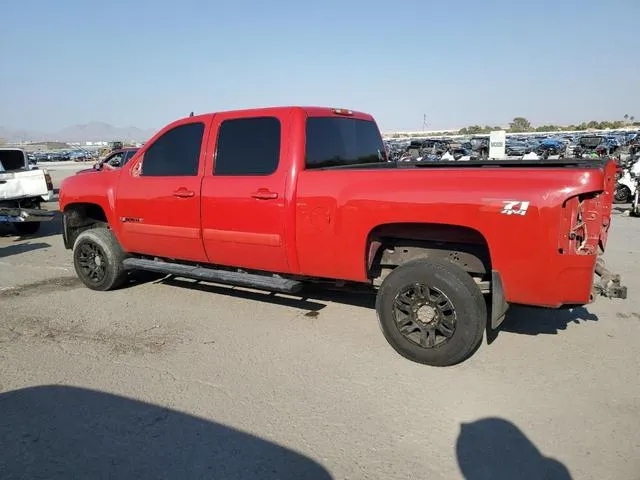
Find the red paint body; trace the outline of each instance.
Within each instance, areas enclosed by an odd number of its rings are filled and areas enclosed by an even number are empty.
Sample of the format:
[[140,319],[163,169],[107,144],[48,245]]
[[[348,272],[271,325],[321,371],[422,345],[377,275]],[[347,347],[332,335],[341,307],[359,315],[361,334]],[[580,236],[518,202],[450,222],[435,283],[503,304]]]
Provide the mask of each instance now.
[[[103,208],[110,226],[126,252],[311,277],[368,282],[368,249],[371,233],[388,228],[397,232],[417,224],[436,230],[439,224],[469,228],[469,238],[455,238],[459,242],[485,242],[489,249],[492,268],[500,273],[507,302],[552,307],[589,303],[598,248],[604,249],[610,216],[615,173],[614,161],[601,168],[577,167],[522,167],[514,168],[458,167],[375,169],[305,170],[305,123],[307,116],[333,116],[331,108],[285,107],[209,114],[182,119],[162,129],[121,169],[70,177],[61,185],[60,204],[62,210],[75,203],[93,203]],[[280,161],[277,171],[269,176],[216,177],[213,172],[218,126],[223,119],[263,115],[277,116],[282,124]],[[139,177],[135,172],[147,148],[167,129],[189,122],[205,122],[198,177]],[[501,214],[506,201],[529,201],[526,215]],[[356,118],[374,120],[369,115],[353,112]],[[570,239],[572,230],[578,233],[578,240]],[[136,223],[122,218],[143,219]],[[579,226],[578,209],[584,226]]]

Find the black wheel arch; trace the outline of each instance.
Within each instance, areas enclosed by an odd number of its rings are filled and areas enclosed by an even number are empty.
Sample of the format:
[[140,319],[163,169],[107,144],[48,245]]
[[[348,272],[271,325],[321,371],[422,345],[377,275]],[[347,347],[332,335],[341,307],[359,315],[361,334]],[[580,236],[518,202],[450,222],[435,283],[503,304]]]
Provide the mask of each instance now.
[[64,245],[66,249],[72,249],[76,239],[82,231],[92,228],[107,226],[109,225],[107,214],[103,208],[98,204],[81,202],[83,203],[72,203],[65,206],[62,218],[62,232]]

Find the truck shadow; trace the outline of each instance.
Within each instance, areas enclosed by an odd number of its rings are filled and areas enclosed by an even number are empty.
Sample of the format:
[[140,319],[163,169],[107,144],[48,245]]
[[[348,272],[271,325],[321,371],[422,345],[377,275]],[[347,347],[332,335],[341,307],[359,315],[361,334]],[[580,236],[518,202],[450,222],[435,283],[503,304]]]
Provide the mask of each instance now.
[[598,321],[598,316],[590,312],[584,307],[577,307],[570,309],[554,310],[541,308],[518,306],[511,306],[503,323],[499,328],[499,331],[527,335],[557,335],[559,331],[566,330],[570,323],[578,324]]
[[467,424],[462,424],[456,445],[456,455],[461,473],[466,480],[510,480],[514,479],[529,480],[547,479],[552,480],[570,480],[571,476],[567,467],[557,460],[544,456],[516,425],[506,420],[499,418],[486,418]]
[[67,386],[38,386],[0,394],[0,445],[0,467],[4,478],[92,479],[97,478],[138,479],[175,478],[293,479],[331,479],[329,472],[317,462],[297,452],[255,436],[218,423],[174,410],[103,392]]
[[626,213],[631,211],[631,204],[617,204],[612,206],[612,214],[617,215],[622,215]]
[[[321,285],[306,284],[301,293],[291,295],[258,291],[215,284],[144,272],[140,274],[144,276],[131,282],[130,286],[154,281],[164,285],[180,288],[187,288],[208,293],[229,296],[254,301],[263,302],[315,312],[319,312],[325,308],[328,303],[338,303],[362,308],[375,309],[375,291],[364,288],[358,292],[326,289]],[[597,316],[589,312],[583,307],[579,307],[568,310],[556,310],[519,306],[512,306],[509,310],[505,320],[497,331],[488,332],[488,343],[492,343],[500,332],[506,332],[526,335],[557,334],[560,330],[565,330],[570,323],[579,323],[598,320]]]
[[0,224],[0,237],[18,237],[15,241],[19,241],[23,239],[30,239],[61,235],[62,235],[62,214],[57,211],[55,217],[49,221],[42,222],[39,229],[36,233],[28,235],[19,235],[12,225],[8,224]]
[[355,293],[327,290],[322,290],[320,286],[306,285],[301,293],[292,295],[257,291],[190,280],[170,276],[157,278],[155,282],[174,287],[186,288],[214,294],[224,295],[254,301],[265,302],[277,305],[285,306],[313,312],[319,312],[326,307],[328,302],[339,303],[366,308],[375,308],[375,296],[372,292]]
[[51,247],[49,243],[39,242],[33,243],[27,242],[6,246],[0,246],[0,258],[9,257],[9,256],[22,254],[39,249]]

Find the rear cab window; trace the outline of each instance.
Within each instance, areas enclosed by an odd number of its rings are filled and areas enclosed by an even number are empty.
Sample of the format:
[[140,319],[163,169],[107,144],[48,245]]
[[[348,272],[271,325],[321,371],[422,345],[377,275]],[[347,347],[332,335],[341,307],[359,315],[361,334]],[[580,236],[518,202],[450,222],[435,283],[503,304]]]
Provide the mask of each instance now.
[[387,165],[388,161],[387,154],[379,129],[374,121],[356,118],[336,117],[308,117],[306,121],[306,134],[305,169],[308,170],[334,168],[364,168]]
[[0,172],[5,171],[14,171],[28,169],[27,165],[28,163],[25,154],[22,150],[14,149],[0,149]]

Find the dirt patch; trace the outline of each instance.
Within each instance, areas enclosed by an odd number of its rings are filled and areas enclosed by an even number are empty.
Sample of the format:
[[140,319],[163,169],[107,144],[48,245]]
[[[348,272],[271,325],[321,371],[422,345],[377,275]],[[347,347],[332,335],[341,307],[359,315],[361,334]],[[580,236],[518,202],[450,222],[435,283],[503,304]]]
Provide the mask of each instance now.
[[9,342],[37,340],[61,344],[93,344],[103,346],[112,354],[147,354],[158,353],[171,343],[175,336],[167,333],[148,333],[144,332],[127,334],[107,331],[90,332],[85,330],[82,324],[60,326],[55,324],[53,319],[29,317],[15,318],[12,326],[0,327],[0,343]]
[[77,276],[67,276],[43,280],[6,289],[0,291],[0,298],[15,297],[19,296],[22,297],[38,295],[73,290],[84,286],[81,281]]

